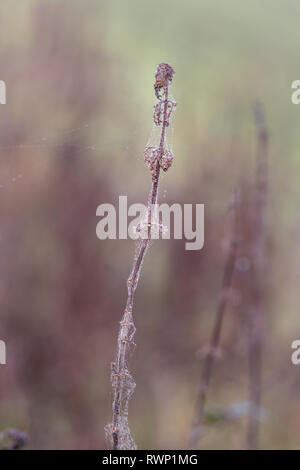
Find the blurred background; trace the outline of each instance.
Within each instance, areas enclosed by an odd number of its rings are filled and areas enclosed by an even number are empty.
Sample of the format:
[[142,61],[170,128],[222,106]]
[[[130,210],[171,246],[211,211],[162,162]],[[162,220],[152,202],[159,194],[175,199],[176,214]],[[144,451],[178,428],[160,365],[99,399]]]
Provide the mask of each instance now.
[[[239,186],[245,195],[244,220],[255,177],[256,135],[252,109],[254,101],[263,103],[269,134],[269,193],[267,211],[267,287],[264,293],[265,323],[260,447],[265,448],[300,448],[300,368],[291,364],[291,341],[300,338],[299,302],[300,168],[300,108],[291,103],[291,81],[300,79],[299,28],[300,3],[295,0],[218,1],[214,0],[113,0],[70,0],[45,2],[41,0],[2,0],[0,7],[0,79],[7,83],[7,104],[0,107],[0,338],[7,344],[7,365],[0,367],[0,430],[14,427],[28,433],[31,449],[94,449],[107,447],[103,428],[111,419],[110,363],[114,359],[118,329],[126,298],[126,280],[131,269],[135,246],[132,240],[97,240],[96,235],[96,207],[102,203],[117,203],[119,195],[128,195],[129,202],[146,202],[151,180],[143,159],[143,151],[151,132],[154,97],[154,75],[158,62],[169,62],[176,71],[171,91],[177,102],[174,137],[175,164],[161,180],[160,202],[205,203],[205,245],[201,251],[186,251],[184,241],[156,241],[147,255],[135,299],[136,349],[130,366],[137,385],[129,410],[129,422],[133,436],[140,449],[186,449],[202,364],[200,351],[208,342],[221,292],[222,277],[228,248],[228,205],[232,189]],[[207,407],[207,428],[199,447],[207,449],[239,449],[245,447],[248,370],[247,329],[243,294],[235,272],[234,293],[227,309],[222,337],[222,356],[214,371]]]

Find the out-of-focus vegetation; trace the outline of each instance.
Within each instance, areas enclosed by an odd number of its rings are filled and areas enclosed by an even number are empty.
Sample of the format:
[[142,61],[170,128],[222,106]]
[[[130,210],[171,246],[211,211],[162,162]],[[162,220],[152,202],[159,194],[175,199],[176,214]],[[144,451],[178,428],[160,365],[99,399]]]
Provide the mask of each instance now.
[[[172,91],[178,103],[175,125],[175,161],[166,179],[161,178],[160,201],[205,203],[205,248],[198,252],[184,250],[184,241],[158,241],[151,249],[151,261],[146,259],[135,302],[136,347],[132,367],[137,386],[130,408],[131,431],[140,448],[185,448],[199,381],[199,349],[207,343],[214,319],[226,254],[227,206],[231,190],[239,181],[247,188],[253,179],[255,159],[255,132],[252,114],[253,101],[263,102],[270,134],[270,189],[268,209],[268,286],[263,374],[263,417],[261,425],[261,448],[299,448],[300,413],[299,408],[300,369],[290,363],[291,342],[300,336],[299,308],[300,250],[299,245],[300,107],[291,104],[291,81],[300,78],[299,27],[300,4],[295,0],[276,1],[156,0],[78,1],[2,0],[0,7],[0,77],[7,85],[7,105],[1,105],[0,144],[0,336],[7,344],[7,366],[0,366],[0,429],[19,428],[30,434],[30,448],[105,448],[103,427],[111,419],[110,363],[115,353],[116,337],[126,295],[126,279],[131,268],[134,241],[99,241],[96,237],[96,207],[103,202],[117,203],[119,195],[128,194],[130,202],[145,202],[150,178],[143,161],[143,150],[152,126],[154,72],[158,62],[167,61],[177,70]],[[226,317],[222,341],[223,354],[214,373],[207,410],[207,432],[200,443],[203,448],[242,448],[245,444],[245,402],[247,398],[247,330],[245,326],[242,295],[237,291]]]

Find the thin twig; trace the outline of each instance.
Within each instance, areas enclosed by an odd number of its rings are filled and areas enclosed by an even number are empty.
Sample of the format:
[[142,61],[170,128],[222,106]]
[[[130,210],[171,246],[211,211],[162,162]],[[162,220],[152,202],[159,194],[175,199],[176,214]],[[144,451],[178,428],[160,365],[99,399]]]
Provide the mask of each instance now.
[[249,409],[247,433],[247,449],[258,449],[258,440],[262,382],[261,384],[262,364],[263,334],[264,330],[264,309],[263,302],[265,287],[265,216],[264,212],[265,208],[268,188],[268,133],[265,122],[264,112],[261,104],[256,104],[254,108],[254,119],[256,127],[257,139],[256,175],[254,209],[255,218],[254,223],[254,236],[252,250],[252,259],[251,282],[250,286],[251,292],[251,305],[248,312],[249,332]]
[[127,281],[128,296],[124,313],[120,326],[118,338],[118,343],[116,359],[112,366],[112,373],[111,377],[113,389],[113,419],[112,424],[106,427],[106,433],[111,445],[114,450],[135,449],[136,445],[132,439],[128,423],[128,402],[135,388],[135,384],[128,368],[128,357],[135,332],[135,328],[133,320],[133,309],[134,295],[138,282],[144,258],[150,243],[153,213],[154,207],[157,202],[160,171],[161,167],[165,172],[172,163],[173,156],[169,150],[165,149],[165,142],[166,128],[169,124],[169,120],[173,105],[169,101],[168,94],[169,86],[173,76],[174,72],[173,68],[168,64],[162,63],[158,66],[156,74],[155,91],[158,101],[155,107],[154,120],[155,124],[161,127],[159,146],[145,149],[145,160],[152,174],[152,185],[148,200],[147,211],[147,228],[146,237],[140,241],[137,255],[135,259],[131,273]]
[[194,449],[197,447],[203,425],[204,408],[207,400],[208,390],[211,379],[214,363],[218,354],[220,339],[224,316],[230,295],[230,290],[234,271],[238,242],[238,232],[237,228],[238,210],[238,198],[237,193],[234,193],[234,199],[232,207],[232,219],[229,250],[224,270],[221,295],[217,308],[214,326],[205,357],[201,375],[200,386],[196,403],[194,417],[191,427],[189,439],[189,448]]

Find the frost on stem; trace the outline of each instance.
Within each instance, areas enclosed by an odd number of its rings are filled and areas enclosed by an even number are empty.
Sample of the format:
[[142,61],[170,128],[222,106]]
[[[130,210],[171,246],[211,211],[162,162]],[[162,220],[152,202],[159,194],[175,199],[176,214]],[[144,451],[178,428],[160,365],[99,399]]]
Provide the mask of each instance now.
[[147,206],[147,218],[138,229],[142,234],[145,225],[148,233],[138,241],[138,248],[134,260],[133,267],[127,282],[128,295],[123,317],[120,323],[116,358],[112,365],[111,372],[111,379],[113,390],[113,421],[105,427],[106,437],[111,447],[115,450],[125,450],[136,449],[136,445],[131,435],[128,420],[128,410],[129,402],[136,385],[133,379],[128,366],[128,360],[130,353],[134,346],[134,340],[135,328],[132,315],[133,309],[134,295],[139,279],[145,255],[150,243],[154,217],[153,208],[157,203],[160,169],[166,172],[173,162],[173,155],[171,150],[166,144],[166,129],[169,125],[171,114],[177,105],[174,100],[169,99],[169,86],[175,73],[172,67],[165,63],[160,63],[156,71],[154,89],[158,100],[154,109],[154,126],[160,128],[159,142],[154,145],[147,144],[144,154],[144,158],[152,176],[152,183]]

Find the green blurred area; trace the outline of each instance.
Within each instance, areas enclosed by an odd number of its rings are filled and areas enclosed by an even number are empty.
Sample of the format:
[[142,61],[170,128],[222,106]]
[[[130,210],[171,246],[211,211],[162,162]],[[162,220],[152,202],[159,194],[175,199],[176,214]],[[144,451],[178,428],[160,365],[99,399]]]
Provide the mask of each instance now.
[[[261,448],[299,448],[300,413],[298,400],[300,372],[290,362],[291,342],[299,337],[299,244],[300,108],[291,103],[291,82],[299,78],[300,58],[298,53],[300,4],[295,0],[215,1],[70,0],[45,2],[41,0],[2,0],[0,7],[0,79],[7,83],[7,105],[1,106],[0,156],[0,338],[7,342],[7,365],[0,368],[0,428],[18,427],[30,435],[30,448],[106,448],[103,428],[111,418],[110,362],[114,358],[118,327],[126,297],[126,279],[131,268],[134,245],[132,240],[100,241],[96,238],[96,207],[102,203],[117,203],[119,195],[128,195],[130,202],[146,202],[151,179],[143,160],[143,151],[151,131],[154,97],[154,75],[158,62],[169,62],[176,71],[171,90],[177,102],[174,141],[175,162],[161,181],[160,199],[166,202],[205,203],[205,248],[198,252],[185,252],[184,241],[156,241],[146,259],[135,300],[136,348],[131,365],[137,387],[130,405],[129,421],[134,439],[140,448],[185,448],[198,386],[201,363],[195,354],[208,341],[218,301],[226,252],[228,203],[233,188],[241,184],[247,193],[253,183],[256,147],[252,108],[255,101],[263,103],[270,135],[270,189],[268,209],[268,290],[265,335],[263,405],[266,412],[261,427]],[[218,419],[228,407],[247,401],[247,331],[243,317],[243,303],[237,294],[237,302],[228,309],[222,341],[223,355],[215,370],[208,406],[208,429],[200,444],[204,448],[244,448],[245,414],[231,420]]]

